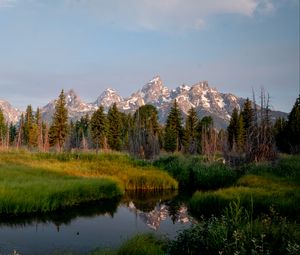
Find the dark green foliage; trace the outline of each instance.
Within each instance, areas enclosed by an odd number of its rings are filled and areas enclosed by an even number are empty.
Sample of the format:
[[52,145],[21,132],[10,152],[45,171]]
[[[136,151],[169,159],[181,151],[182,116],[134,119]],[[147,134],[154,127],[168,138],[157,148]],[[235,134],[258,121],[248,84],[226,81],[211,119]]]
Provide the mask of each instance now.
[[9,129],[9,136],[10,134],[9,140],[11,145],[14,144],[17,134],[17,130],[16,125],[15,125],[11,123],[10,122]]
[[228,141],[230,150],[239,151],[243,151],[244,146],[245,142],[245,132],[243,119],[243,115],[238,113],[238,109],[234,108],[229,125],[227,129],[228,135]]
[[135,113],[133,117],[133,122],[130,131],[130,141],[129,139],[130,147],[130,152],[135,156],[140,158],[151,159],[156,158],[159,154],[160,149],[158,136],[159,134],[158,113],[154,106],[150,105],[144,105],[139,108]]
[[288,117],[287,125],[286,127],[286,131],[289,149],[289,152],[295,153],[299,153],[300,151],[300,96],[299,96],[296,101]]
[[91,118],[91,132],[94,144],[96,145],[96,149],[98,152],[98,148],[101,148],[106,147],[106,135],[107,121],[106,117],[104,113],[104,108],[101,106],[100,106],[97,111],[94,112]]
[[199,157],[189,157],[177,156],[172,156],[162,157],[154,162],[154,166],[156,166],[168,171],[179,183],[180,186],[190,189],[214,189],[218,188],[232,185],[236,181],[238,174],[233,170],[229,167],[225,165],[217,163],[213,164],[207,164],[202,161]]
[[188,115],[186,119],[185,130],[185,151],[191,154],[195,154],[197,153],[197,149],[199,142],[199,141],[197,138],[197,127],[199,119],[198,120],[197,114],[194,108],[193,107],[188,111]]
[[52,120],[52,124],[50,128],[49,135],[50,145],[54,146],[58,146],[59,151],[61,151],[67,135],[68,131],[68,111],[67,111],[65,98],[64,91],[62,90],[56,102],[54,115]]
[[129,114],[123,113],[125,112],[120,112],[121,120],[121,146],[123,150],[129,150],[129,134],[130,126],[132,122],[132,116],[129,112]]
[[196,225],[189,229],[182,231],[175,240],[170,243],[169,250],[169,254],[219,254],[229,255],[236,254],[298,254],[300,251],[299,243],[300,233],[299,225],[289,223],[285,218],[279,216],[275,211],[271,209],[270,213],[254,220],[251,210],[247,211],[240,205],[239,201],[230,203],[223,213],[223,216],[218,218],[213,216],[207,219],[203,219]]
[[138,235],[124,243],[118,250],[116,254],[119,255],[163,255],[165,254],[162,248],[162,241],[158,240],[154,235],[149,234],[145,234],[143,235]]
[[165,129],[164,140],[164,150],[172,152],[176,151],[180,151],[183,145],[184,131],[183,132],[182,122],[182,118],[181,113],[176,100],[175,100],[173,105],[167,118]]
[[113,150],[121,150],[121,137],[122,133],[121,120],[121,115],[117,107],[115,102],[110,108],[107,115],[108,125],[108,129],[107,138],[109,147]]
[[31,105],[28,105],[26,109],[25,118],[23,128],[24,142],[25,144],[30,146],[32,145],[30,140],[30,136],[32,136],[34,120],[34,118]]
[[283,118],[277,118],[275,122],[273,128],[274,135],[277,148],[281,151],[283,152],[287,152],[289,149],[288,143],[287,142],[286,131],[287,121]]
[[247,98],[243,106],[241,113],[243,119],[244,127],[246,134],[248,134],[249,133],[251,128],[253,124],[254,114],[254,112],[252,108],[252,102]]
[[4,116],[2,111],[0,107],[0,146],[3,146],[5,143],[5,139],[7,130],[7,126],[6,125]]
[[199,216],[203,214],[205,215],[218,214],[234,199],[239,199],[242,206],[249,210],[252,210],[257,215],[264,213],[272,206],[282,215],[286,216],[292,219],[299,219],[300,211],[300,194],[299,190],[300,178],[300,170],[299,157],[295,156],[283,157],[275,164],[267,163],[253,164],[245,166],[244,172],[247,173],[239,179],[234,186],[218,190],[206,192],[196,192],[190,201],[190,207],[193,212]]

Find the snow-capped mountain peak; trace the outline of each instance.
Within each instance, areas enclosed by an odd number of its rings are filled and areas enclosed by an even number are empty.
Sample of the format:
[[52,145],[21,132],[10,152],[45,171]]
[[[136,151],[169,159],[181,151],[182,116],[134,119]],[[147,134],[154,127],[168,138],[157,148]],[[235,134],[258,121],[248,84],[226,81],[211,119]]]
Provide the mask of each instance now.
[[[134,93],[129,97],[124,99],[112,88],[108,88],[102,92],[95,102],[91,103],[85,103],[72,89],[65,93],[69,118],[75,120],[87,114],[91,115],[101,104],[107,111],[112,104],[116,103],[119,110],[132,113],[141,106],[148,104],[152,104],[157,108],[160,122],[164,123],[172,106],[174,100],[176,100],[181,111],[185,117],[191,107],[194,107],[201,118],[204,116],[212,116],[214,120],[216,127],[220,127],[224,128],[228,125],[233,109],[236,108],[241,109],[245,99],[241,98],[229,93],[220,93],[217,89],[209,87],[208,81],[202,81],[190,86],[184,84],[171,91],[165,86],[159,75],[155,77],[148,82],[139,90]],[[0,99],[0,106],[4,113],[5,118],[9,121],[16,122],[21,114],[21,111],[16,110],[6,101]],[[53,100],[41,109],[42,113],[43,119],[50,122],[54,112],[56,100]],[[285,113],[276,112],[276,116],[286,117]]]
[[11,123],[17,123],[22,113],[19,109],[13,107],[8,101],[0,99],[0,108],[2,111],[6,122]]
[[102,106],[106,109],[107,109],[114,103],[119,103],[123,101],[123,98],[119,95],[118,95],[117,91],[111,88],[106,88],[96,100],[93,104],[97,106],[103,105]]
[[154,103],[161,102],[161,103],[169,101],[170,93],[169,89],[163,85],[163,83],[160,77],[161,76],[155,76],[154,78],[144,85],[141,91],[141,96],[145,98],[144,99],[145,103]]

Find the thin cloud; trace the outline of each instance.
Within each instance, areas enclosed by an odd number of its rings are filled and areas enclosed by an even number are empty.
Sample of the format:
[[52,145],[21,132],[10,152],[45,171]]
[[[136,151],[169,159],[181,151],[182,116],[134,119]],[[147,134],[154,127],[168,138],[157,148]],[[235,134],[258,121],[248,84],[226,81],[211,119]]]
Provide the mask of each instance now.
[[0,8],[6,8],[15,6],[16,2],[16,0],[0,0]]
[[274,5],[272,0],[185,0],[126,0],[113,0],[109,1],[99,0],[66,0],[67,5],[83,8],[88,8],[104,21],[131,29],[160,30],[175,28],[180,30],[189,29],[203,29],[206,23],[206,19],[211,16],[222,14],[234,14],[251,17],[256,13],[266,13],[274,11]]

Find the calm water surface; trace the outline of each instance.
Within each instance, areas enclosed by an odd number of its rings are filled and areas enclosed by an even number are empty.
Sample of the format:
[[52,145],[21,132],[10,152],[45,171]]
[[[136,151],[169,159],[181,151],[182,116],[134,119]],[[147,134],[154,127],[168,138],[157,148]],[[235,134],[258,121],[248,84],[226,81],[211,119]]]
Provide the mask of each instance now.
[[56,252],[72,251],[78,254],[95,250],[97,248],[115,248],[122,244],[124,241],[138,233],[146,233],[150,232],[159,235],[165,235],[170,238],[174,238],[179,230],[188,228],[194,220],[189,214],[185,204],[184,198],[173,192],[162,193],[127,193],[120,201],[106,201],[94,203],[52,214],[33,217],[12,218],[0,217],[0,254],[10,254],[15,250],[22,255],[31,254],[52,254]]

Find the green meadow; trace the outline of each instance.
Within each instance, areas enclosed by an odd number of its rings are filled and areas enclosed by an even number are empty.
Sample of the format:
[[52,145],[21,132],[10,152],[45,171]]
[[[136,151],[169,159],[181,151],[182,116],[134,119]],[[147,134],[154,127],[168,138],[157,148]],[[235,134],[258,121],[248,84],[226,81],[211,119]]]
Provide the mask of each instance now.
[[150,190],[177,189],[178,185],[176,181],[165,172],[151,166],[144,166],[142,163],[136,162],[126,155],[119,153],[105,153],[97,155],[90,153],[65,153],[61,154],[47,153],[39,153],[12,151],[1,151],[0,158],[0,214],[11,214],[41,212],[47,212],[77,205],[81,203],[103,199],[112,199],[123,195],[125,190]]
[[244,173],[231,187],[217,189],[212,191],[196,191],[190,201],[190,209],[197,215],[208,215],[220,213],[230,202],[239,200],[242,206],[248,210],[252,210],[256,215],[268,212],[270,208],[272,208],[282,215],[294,219],[299,218],[300,212],[300,156],[282,156],[277,162],[269,163],[254,164],[242,167]]

